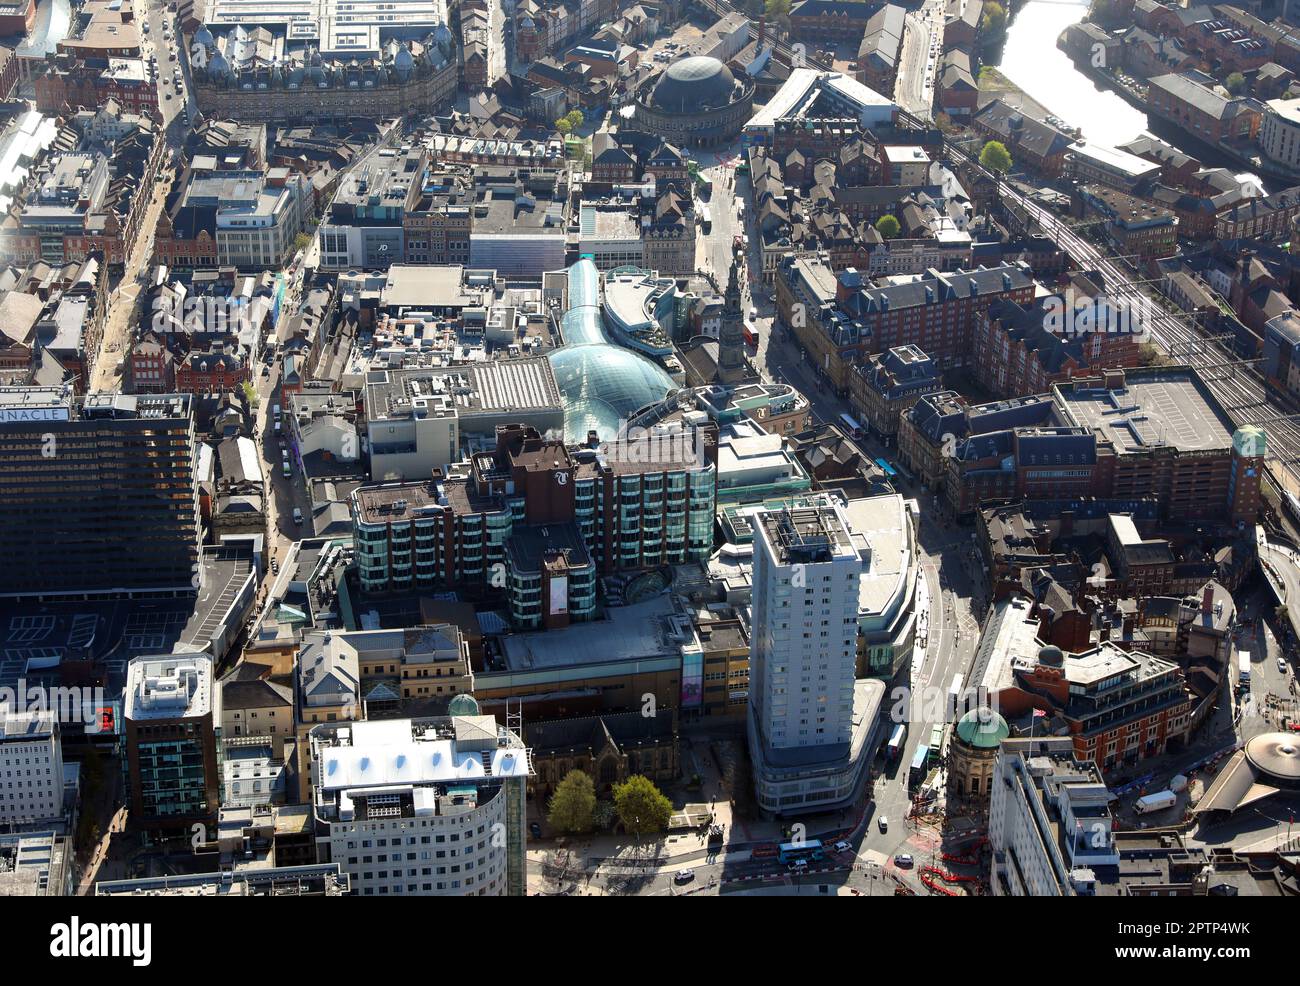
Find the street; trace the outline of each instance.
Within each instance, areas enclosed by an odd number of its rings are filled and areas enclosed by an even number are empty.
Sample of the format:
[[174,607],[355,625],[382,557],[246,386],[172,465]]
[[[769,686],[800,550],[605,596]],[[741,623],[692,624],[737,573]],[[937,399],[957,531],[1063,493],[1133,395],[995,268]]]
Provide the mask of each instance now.
[[[160,179],[148,191],[150,198],[121,276],[109,297],[101,346],[91,374],[89,391],[121,391],[125,370],[124,362],[134,341],[133,335],[141,313],[137,309],[141,293],[145,290],[151,267],[155,229],[167,199],[175,173],[165,155],[159,166]],[[185,123],[180,109],[188,104],[184,83],[177,86],[171,79],[171,71],[179,65],[174,32],[170,34],[170,14],[162,4],[155,2],[147,6],[147,16],[140,19],[150,27],[142,36],[142,54],[148,60],[156,61],[159,84],[160,105],[167,148],[177,147],[183,138]],[[133,0],[137,18],[145,8],[146,0]],[[166,99],[165,94],[178,90],[180,98]]]
[[895,83],[894,98],[899,105],[916,116],[926,119],[931,119],[937,75],[942,58],[944,21],[946,6],[943,0],[927,0],[922,6],[906,15],[902,54]]

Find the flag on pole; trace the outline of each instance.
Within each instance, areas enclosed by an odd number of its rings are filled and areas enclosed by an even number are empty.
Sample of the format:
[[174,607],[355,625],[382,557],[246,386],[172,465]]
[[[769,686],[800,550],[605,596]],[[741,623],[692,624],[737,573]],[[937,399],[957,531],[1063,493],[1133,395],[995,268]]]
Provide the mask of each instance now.
[[1032,714],[1032,718],[1046,717],[1047,713],[1043,710],[1035,708]]

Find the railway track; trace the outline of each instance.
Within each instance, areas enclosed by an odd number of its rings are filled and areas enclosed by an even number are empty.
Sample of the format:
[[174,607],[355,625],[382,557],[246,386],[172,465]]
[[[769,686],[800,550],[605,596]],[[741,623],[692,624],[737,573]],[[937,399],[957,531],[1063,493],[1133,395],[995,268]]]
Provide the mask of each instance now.
[[[1082,266],[1100,273],[1115,301],[1134,310],[1149,313],[1148,324],[1152,340],[1180,362],[1197,370],[1236,428],[1255,424],[1266,429],[1266,474],[1280,491],[1300,495],[1300,416],[1296,406],[1271,389],[1258,369],[1181,317],[1163,310],[1150,295],[1133,283],[1131,274],[1063,223],[1057,215],[1035,203],[951,143],[944,142],[949,158],[967,165],[995,181],[999,196],[1014,202]],[[719,17],[740,12],[727,0],[696,0],[697,5]],[[797,56],[789,43],[767,35],[777,54],[790,61]],[[915,128],[932,129],[933,124],[900,108],[899,119]],[[799,53],[804,65],[826,71],[833,69],[805,50]],[[756,37],[760,24],[750,18],[751,30]]]
[[[1082,266],[1100,273],[1115,301],[1131,310],[1146,313],[1146,326],[1153,340],[1173,358],[1197,370],[1236,428],[1254,424],[1266,429],[1266,471],[1282,492],[1300,491],[1300,476],[1294,467],[1300,463],[1300,421],[1295,408],[1273,392],[1257,368],[1183,318],[1164,310],[1132,280],[1132,275],[1073,230],[1051,211],[1038,205],[960,149],[946,143],[949,156],[994,180],[1000,198],[1014,202]],[[915,126],[925,126],[924,122],[900,110],[900,115]]]

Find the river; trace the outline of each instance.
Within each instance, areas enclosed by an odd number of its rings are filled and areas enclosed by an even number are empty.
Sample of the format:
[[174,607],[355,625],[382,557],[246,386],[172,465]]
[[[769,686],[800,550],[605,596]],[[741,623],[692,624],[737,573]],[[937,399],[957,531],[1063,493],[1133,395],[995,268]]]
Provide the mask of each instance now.
[[1077,70],[1071,60],[1056,46],[1057,38],[1066,27],[1081,20],[1088,11],[1089,3],[1066,0],[1030,0],[1020,8],[1008,30],[999,70],[1026,93],[1067,124],[1079,128],[1087,139],[1111,146],[1128,142],[1148,129],[1146,115],[1112,92],[1099,88],[1092,80]]

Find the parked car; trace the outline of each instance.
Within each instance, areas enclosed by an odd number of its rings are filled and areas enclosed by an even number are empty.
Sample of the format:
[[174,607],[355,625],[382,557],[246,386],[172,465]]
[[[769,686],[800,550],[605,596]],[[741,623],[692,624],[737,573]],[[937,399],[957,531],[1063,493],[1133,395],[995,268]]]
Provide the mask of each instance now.
[[888,821],[887,816],[881,815],[878,820],[878,825],[879,831],[883,833],[888,831]]
[[845,840],[840,840],[835,843],[833,847],[836,852],[847,852],[852,850],[851,844]]
[[899,853],[894,856],[894,861],[896,865],[902,868],[909,868],[913,866],[914,860],[911,854],[905,853]]
[[1284,674],[1287,672],[1288,665],[1284,657],[1278,657],[1277,662],[1278,670]]
[[678,871],[674,877],[674,882],[678,884],[685,884],[694,880],[695,876],[693,869],[685,868]]

